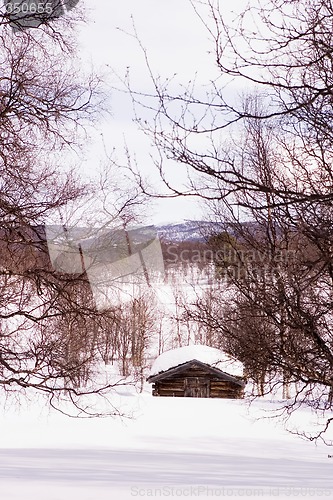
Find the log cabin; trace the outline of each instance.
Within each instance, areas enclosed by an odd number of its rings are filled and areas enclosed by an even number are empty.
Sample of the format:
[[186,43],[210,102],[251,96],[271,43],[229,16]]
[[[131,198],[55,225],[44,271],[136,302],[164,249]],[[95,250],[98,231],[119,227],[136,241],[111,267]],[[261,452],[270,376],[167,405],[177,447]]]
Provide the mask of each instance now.
[[[238,399],[243,397],[245,384],[245,380],[242,374],[242,367],[240,363],[219,350],[211,348],[207,346],[187,346],[164,353],[158,358],[152,368],[152,372],[147,379],[148,382],[153,384],[152,389],[153,396],[178,397],[217,398],[227,398]],[[214,358],[218,360],[212,363],[207,362]],[[193,355],[193,359],[185,360]],[[169,362],[165,362],[167,357],[169,358]],[[219,352],[221,360],[218,361]],[[186,361],[180,362],[182,358]],[[223,369],[217,366],[222,365]],[[176,360],[172,363],[172,359]]]

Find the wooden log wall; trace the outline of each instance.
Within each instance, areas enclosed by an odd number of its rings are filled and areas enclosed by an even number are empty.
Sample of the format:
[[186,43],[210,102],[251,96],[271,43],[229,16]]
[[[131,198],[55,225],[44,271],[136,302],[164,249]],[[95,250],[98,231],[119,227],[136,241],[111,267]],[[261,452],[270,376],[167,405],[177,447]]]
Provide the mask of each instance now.
[[198,368],[195,368],[181,374],[173,376],[157,382],[153,385],[153,396],[178,397],[184,397],[185,383],[185,379],[188,377],[195,377],[207,379],[208,377],[210,381],[209,393],[208,397],[215,398],[243,398],[243,388],[237,384],[230,381],[224,380],[214,376]]

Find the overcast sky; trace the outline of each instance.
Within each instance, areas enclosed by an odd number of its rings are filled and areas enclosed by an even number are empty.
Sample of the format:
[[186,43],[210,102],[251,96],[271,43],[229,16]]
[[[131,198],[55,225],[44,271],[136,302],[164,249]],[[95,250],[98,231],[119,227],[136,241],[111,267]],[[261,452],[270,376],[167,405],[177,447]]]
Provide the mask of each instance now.
[[[130,68],[132,84],[138,91],[151,91],[151,84],[145,67],[143,55],[136,40],[128,34],[133,32],[133,21],[142,44],[146,47],[154,73],[167,77],[176,74],[176,80],[185,84],[196,74],[198,84],[216,76],[208,51],[212,49],[207,33],[194,11],[189,0],[173,0],[155,2],[157,0],[126,0],[122,2],[111,0],[101,2],[94,0],[84,0],[87,8],[88,22],[81,32],[82,53],[85,60],[93,63],[96,69],[108,75],[108,80],[111,84],[119,85],[112,71],[116,72],[121,76],[125,75],[126,69]],[[149,175],[153,183],[158,183],[156,174],[149,159],[149,155],[152,151],[149,142],[133,123],[133,113],[129,97],[113,91],[111,96],[110,105],[112,116],[105,118],[100,127],[103,134],[103,140],[107,150],[116,149],[118,159],[122,158],[125,140],[131,151],[137,155],[138,163],[143,172]],[[179,221],[185,219],[197,219],[202,217],[202,212],[194,200],[176,200],[160,201],[155,205],[153,221],[157,223],[163,221]],[[96,168],[96,160],[99,154],[103,155],[103,145],[101,137],[90,149],[90,154],[85,167],[90,170]],[[175,172],[175,176],[181,180],[180,172]],[[226,6],[226,15],[230,15]]]

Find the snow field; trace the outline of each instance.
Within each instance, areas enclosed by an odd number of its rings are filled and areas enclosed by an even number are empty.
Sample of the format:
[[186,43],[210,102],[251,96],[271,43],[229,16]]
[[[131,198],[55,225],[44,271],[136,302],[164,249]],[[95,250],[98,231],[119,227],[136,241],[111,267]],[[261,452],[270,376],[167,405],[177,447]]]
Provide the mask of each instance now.
[[[327,458],[333,451],[321,443],[315,444],[287,433],[277,420],[257,419],[278,404],[259,399],[249,406],[243,401],[179,398],[153,398],[150,394],[150,387],[146,386],[143,394],[136,394],[134,390],[124,390],[117,400],[136,417],[131,419],[70,419],[58,413],[40,409],[42,405],[31,405],[16,413],[13,408],[1,416],[0,461],[0,476],[1,500],[60,500],[67,498],[74,500],[128,500],[134,498],[226,498],[230,497],[279,498],[333,498],[333,459]],[[296,420],[298,424],[314,426],[313,418],[307,410],[300,410]]]

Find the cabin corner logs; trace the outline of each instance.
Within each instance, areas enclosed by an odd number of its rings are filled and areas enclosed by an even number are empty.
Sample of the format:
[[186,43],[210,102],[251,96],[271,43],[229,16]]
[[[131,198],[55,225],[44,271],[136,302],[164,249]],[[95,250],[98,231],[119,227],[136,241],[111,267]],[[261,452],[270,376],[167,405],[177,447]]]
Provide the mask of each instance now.
[[243,397],[245,384],[245,378],[230,375],[216,368],[196,360],[184,363],[178,366],[152,376],[148,377],[147,381],[153,384],[152,391],[153,396],[178,397],[215,398],[223,398],[238,399]]

